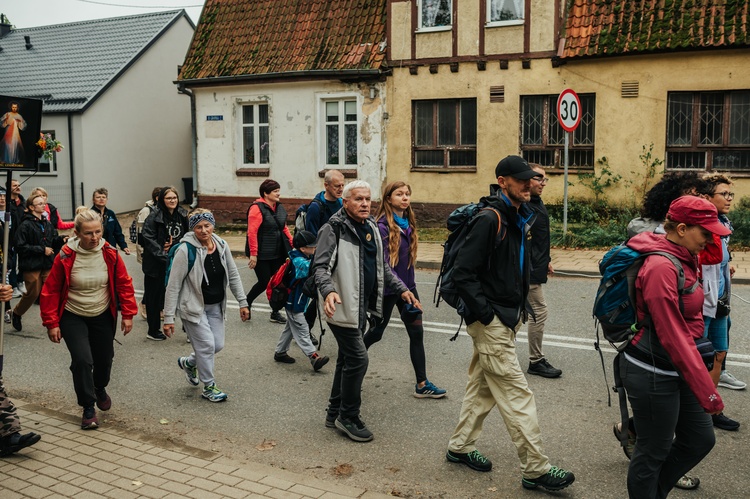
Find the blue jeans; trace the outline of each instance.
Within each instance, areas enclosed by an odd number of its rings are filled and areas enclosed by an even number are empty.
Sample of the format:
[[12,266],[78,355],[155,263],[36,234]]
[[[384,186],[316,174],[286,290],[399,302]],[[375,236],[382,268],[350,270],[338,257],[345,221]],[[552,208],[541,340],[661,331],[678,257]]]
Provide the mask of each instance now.
[[343,418],[359,417],[361,404],[361,388],[368,366],[369,360],[362,333],[359,329],[341,327],[328,324],[338,344],[338,354],[332,388],[329,400],[328,414],[333,415],[338,414]]
[[629,498],[665,498],[680,478],[699,463],[713,448],[715,441],[712,418],[700,405],[695,396],[681,377],[655,374],[633,364],[620,355],[620,372],[632,409],[637,438],[634,452],[630,462],[627,479]]
[[728,344],[729,316],[725,316],[720,318],[712,318],[704,315],[705,330],[704,328],[704,337],[709,339],[717,352],[724,352],[728,351]]

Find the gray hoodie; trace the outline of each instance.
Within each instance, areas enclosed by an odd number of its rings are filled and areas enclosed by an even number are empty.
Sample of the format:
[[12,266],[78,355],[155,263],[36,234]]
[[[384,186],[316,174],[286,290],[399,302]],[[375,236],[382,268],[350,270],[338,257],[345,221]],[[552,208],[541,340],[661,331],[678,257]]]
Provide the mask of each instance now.
[[[201,286],[204,279],[204,262],[208,252],[207,248],[200,243],[193,232],[188,232],[180,242],[181,246],[175,251],[166,290],[164,308],[164,324],[174,324],[175,312],[178,311],[181,319],[192,323],[199,323],[205,308]],[[239,303],[240,308],[248,306],[240,276],[228,245],[224,240],[213,233],[212,237],[217,249],[220,253],[221,261],[225,271],[225,277],[224,288],[228,285],[233,295]],[[188,253],[187,244],[193,245],[196,249],[196,259],[188,275]],[[222,304],[222,311],[225,316],[227,299],[226,294]]]

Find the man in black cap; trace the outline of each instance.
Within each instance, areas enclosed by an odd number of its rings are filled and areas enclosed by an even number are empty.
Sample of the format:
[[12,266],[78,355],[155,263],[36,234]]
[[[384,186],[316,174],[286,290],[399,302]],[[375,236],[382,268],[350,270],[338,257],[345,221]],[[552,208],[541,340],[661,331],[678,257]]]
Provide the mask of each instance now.
[[471,225],[465,242],[456,257],[453,273],[453,280],[459,295],[466,305],[465,321],[474,346],[468,381],[458,424],[450,440],[446,457],[448,461],[463,464],[478,471],[491,471],[492,463],[475,448],[484,420],[494,406],[498,407],[521,461],[523,488],[532,489],[540,486],[552,491],[564,489],[575,480],[573,473],[551,465],[541,446],[541,437],[534,398],[517,358],[515,347],[516,333],[526,315],[525,308],[530,279],[530,243],[529,232],[535,216],[527,205],[531,194],[531,179],[538,175],[522,157],[508,156],[499,162],[495,170],[498,183],[491,188],[492,195],[481,199],[489,208],[480,211]]

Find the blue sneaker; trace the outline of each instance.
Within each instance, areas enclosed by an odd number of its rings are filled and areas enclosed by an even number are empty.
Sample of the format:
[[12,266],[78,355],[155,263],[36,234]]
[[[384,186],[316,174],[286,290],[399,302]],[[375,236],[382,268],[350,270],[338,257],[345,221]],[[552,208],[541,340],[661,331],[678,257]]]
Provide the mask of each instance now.
[[178,365],[185,373],[187,381],[193,386],[198,386],[200,381],[199,380],[196,366],[190,364],[187,357],[178,357]]
[[211,384],[204,387],[202,397],[210,401],[215,403],[222,402],[227,400],[227,394],[217,388],[215,384]]
[[415,387],[414,397],[419,398],[429,398],[438,399],[444,397],[446,394],[446,390],[439,388],[432,383],[426,379],[424,387],[420,388],[416,384]]

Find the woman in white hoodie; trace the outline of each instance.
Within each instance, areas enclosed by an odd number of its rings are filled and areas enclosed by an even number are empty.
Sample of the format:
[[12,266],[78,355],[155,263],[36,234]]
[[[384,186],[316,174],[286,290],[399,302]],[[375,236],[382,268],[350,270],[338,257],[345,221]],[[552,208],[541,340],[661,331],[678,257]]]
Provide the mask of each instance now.
[[194,351],[188,356],[178,358],[178,365],[185,373],[188,382],[195,387],[204,382],[202,397],[212,402],[221,402],[227,399],[227,394],[217,388],[214,378],[214,357],[224,346],[225,331],[226,293],[227,284],[239,304],[241,321],[250,319],[250,312],[240,276],[227,243],[214,233],[215,219],[210,211],[198,208],[191,213],[188,220],[190,230],[170,253],[172,258],[168,268],[168,279],[165,297],[163,333],[170,338],[174,332],[175,312],[179,313]]

